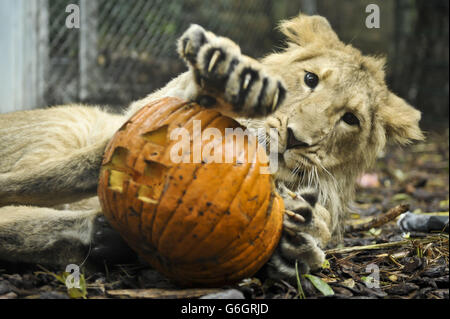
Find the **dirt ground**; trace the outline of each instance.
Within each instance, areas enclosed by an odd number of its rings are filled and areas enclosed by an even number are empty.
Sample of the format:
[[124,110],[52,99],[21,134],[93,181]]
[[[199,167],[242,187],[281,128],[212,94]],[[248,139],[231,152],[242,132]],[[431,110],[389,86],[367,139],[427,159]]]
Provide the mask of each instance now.
[[391,146],[378,161],[376,167],[361,178],[357,192],[355,212],[350,217],[346,234],[342,245],[327,251],[328,266],[308,277],[299,276],[297,286],[282,281],[274,282],[267,280],[263,282],[255,277],[227,289],[179,289],[146,265],[142,264],[107,266],[100,270],[85,270],[80,282],[80,288],[67,289],[64,283],[66,279],[60,270],[48,269],[38,265],[13,265],[0,262],[0,299],[32,298],[195,298],[214,293],[213,297],[228,297],[260,299],[269,298],[352,298],[449,299],[449,254],[448,233],[443,232],[429,233],[411,232],[405,235],[398,227],[395,220],[378,226],[367,228],[368,223],[376,217],[401,204],[407,204],[412,213],[437,213],[448,216],[449,204],[449,148],[448,131],[429,134],[426,142],[406,147]]

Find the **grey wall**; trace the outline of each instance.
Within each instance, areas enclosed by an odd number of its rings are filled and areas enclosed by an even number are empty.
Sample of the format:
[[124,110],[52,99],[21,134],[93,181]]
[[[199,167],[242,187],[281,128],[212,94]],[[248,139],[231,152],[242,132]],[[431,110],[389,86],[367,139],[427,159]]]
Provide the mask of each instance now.
[[0,113],[29,109],[39,106],[43,103],[43,98],[45,75],[45,69],[47,65],[47,43],[46,39],[48,35],[47,0],[0,0]]

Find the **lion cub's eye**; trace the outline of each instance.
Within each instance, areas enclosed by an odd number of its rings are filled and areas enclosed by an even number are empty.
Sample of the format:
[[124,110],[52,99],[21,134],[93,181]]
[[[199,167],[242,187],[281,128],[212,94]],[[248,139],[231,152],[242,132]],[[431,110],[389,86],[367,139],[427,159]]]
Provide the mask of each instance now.
[[305,84],[312,89],[313,89],[318,85],[319,81],[319,77],[315,74],[310,72],[306,72],[304,79]]
[[359,119],[352,113],[348,112],[343,115],[342,119],[346,124],[351,125],[358,125],[360,124]]

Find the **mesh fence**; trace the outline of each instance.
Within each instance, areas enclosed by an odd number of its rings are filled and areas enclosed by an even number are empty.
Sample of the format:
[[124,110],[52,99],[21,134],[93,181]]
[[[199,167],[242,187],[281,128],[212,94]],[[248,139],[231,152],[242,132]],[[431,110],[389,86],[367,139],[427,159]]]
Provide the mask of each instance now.
[[[253,56],[260,56],[272,48],[277,36],[274,27],[279,19],[294,15],[299,12],[299,4],[289,4],[287,0],[276,3],[269,0],[248,0],[244,1],[220,0],[206,2],[199,0],[172,1],[164,0],[114,0],[85,0],[48,0],[49,20],[49,63],[45,99],[47,104],[51,105],[74,102],[82,102],[123,106],[135,99],[142,97],[166,83],[177,74],[185,70],[185,66],[176,53],[176,40],[191,23],[196,23],[221,35],[228,36],[238,43],[246,54]],[[67,16],[66,8],[70,3],[80,6],[81,20],[80,29],[64,27]],[[282,8],[290,7],[289,13],[284,13],[277,9],[282,3]],[[250,32],[256,24],[259,32]]]
[[[49,53],[46,70],[44,103],[51,105],[79,102],[123,107],[162,86],[186,68],[176,53],[176,40],[191,23],[197,23],[217,34],[229,37],[240,45],[244,53],[254,57],[260,57],[280,45],[280,35],[274,27],[281,20],[297,15],[299,11],[316,11],[320,14],[326,16],[343,41],[350,43],[369,54],[388,54],[387,78],[391,88],[414,105],[418,107],[433,121],[437,117],[448,118],[448,0],[399,0],[391,1],[369,0],[342,0],[338,1],[320,0],[212,0],[42,0],[47,2],[48,18],[48,48],[44,51]],[[365,27],[366,7],[375,1],[381,8],[381,29],[369,29]],[[66,9],[69,4],[79,5],[81,16],[80,29],[65,28]]]

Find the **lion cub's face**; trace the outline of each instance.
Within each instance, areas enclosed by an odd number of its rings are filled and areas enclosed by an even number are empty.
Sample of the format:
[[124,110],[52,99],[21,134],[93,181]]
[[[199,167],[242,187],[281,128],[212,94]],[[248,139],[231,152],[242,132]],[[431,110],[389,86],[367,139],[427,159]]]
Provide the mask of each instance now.
[[418,126],[420,113],[388,90],[384,81],[384,60],[375,58],[362,56],[360,52],[351,46],[345,46],[337,37],[325,19],[317,16],[312,17],[301,16],[282,23],[281,28],[290,41],[289,47],[283,52],[267,56],[262,62],[282,76],[288,89],[286,100],[278,111],[264,121],[265,129],[275,128],[278,135],[281,170],[279,174],[285,180],[297,178],[295,171],[334,174],[339,172],[353,176],[359,173],[370,164],[385,144],[387,138],[391,138],[401,143],[405,143],[411,139],[422,139],[422,134]]

